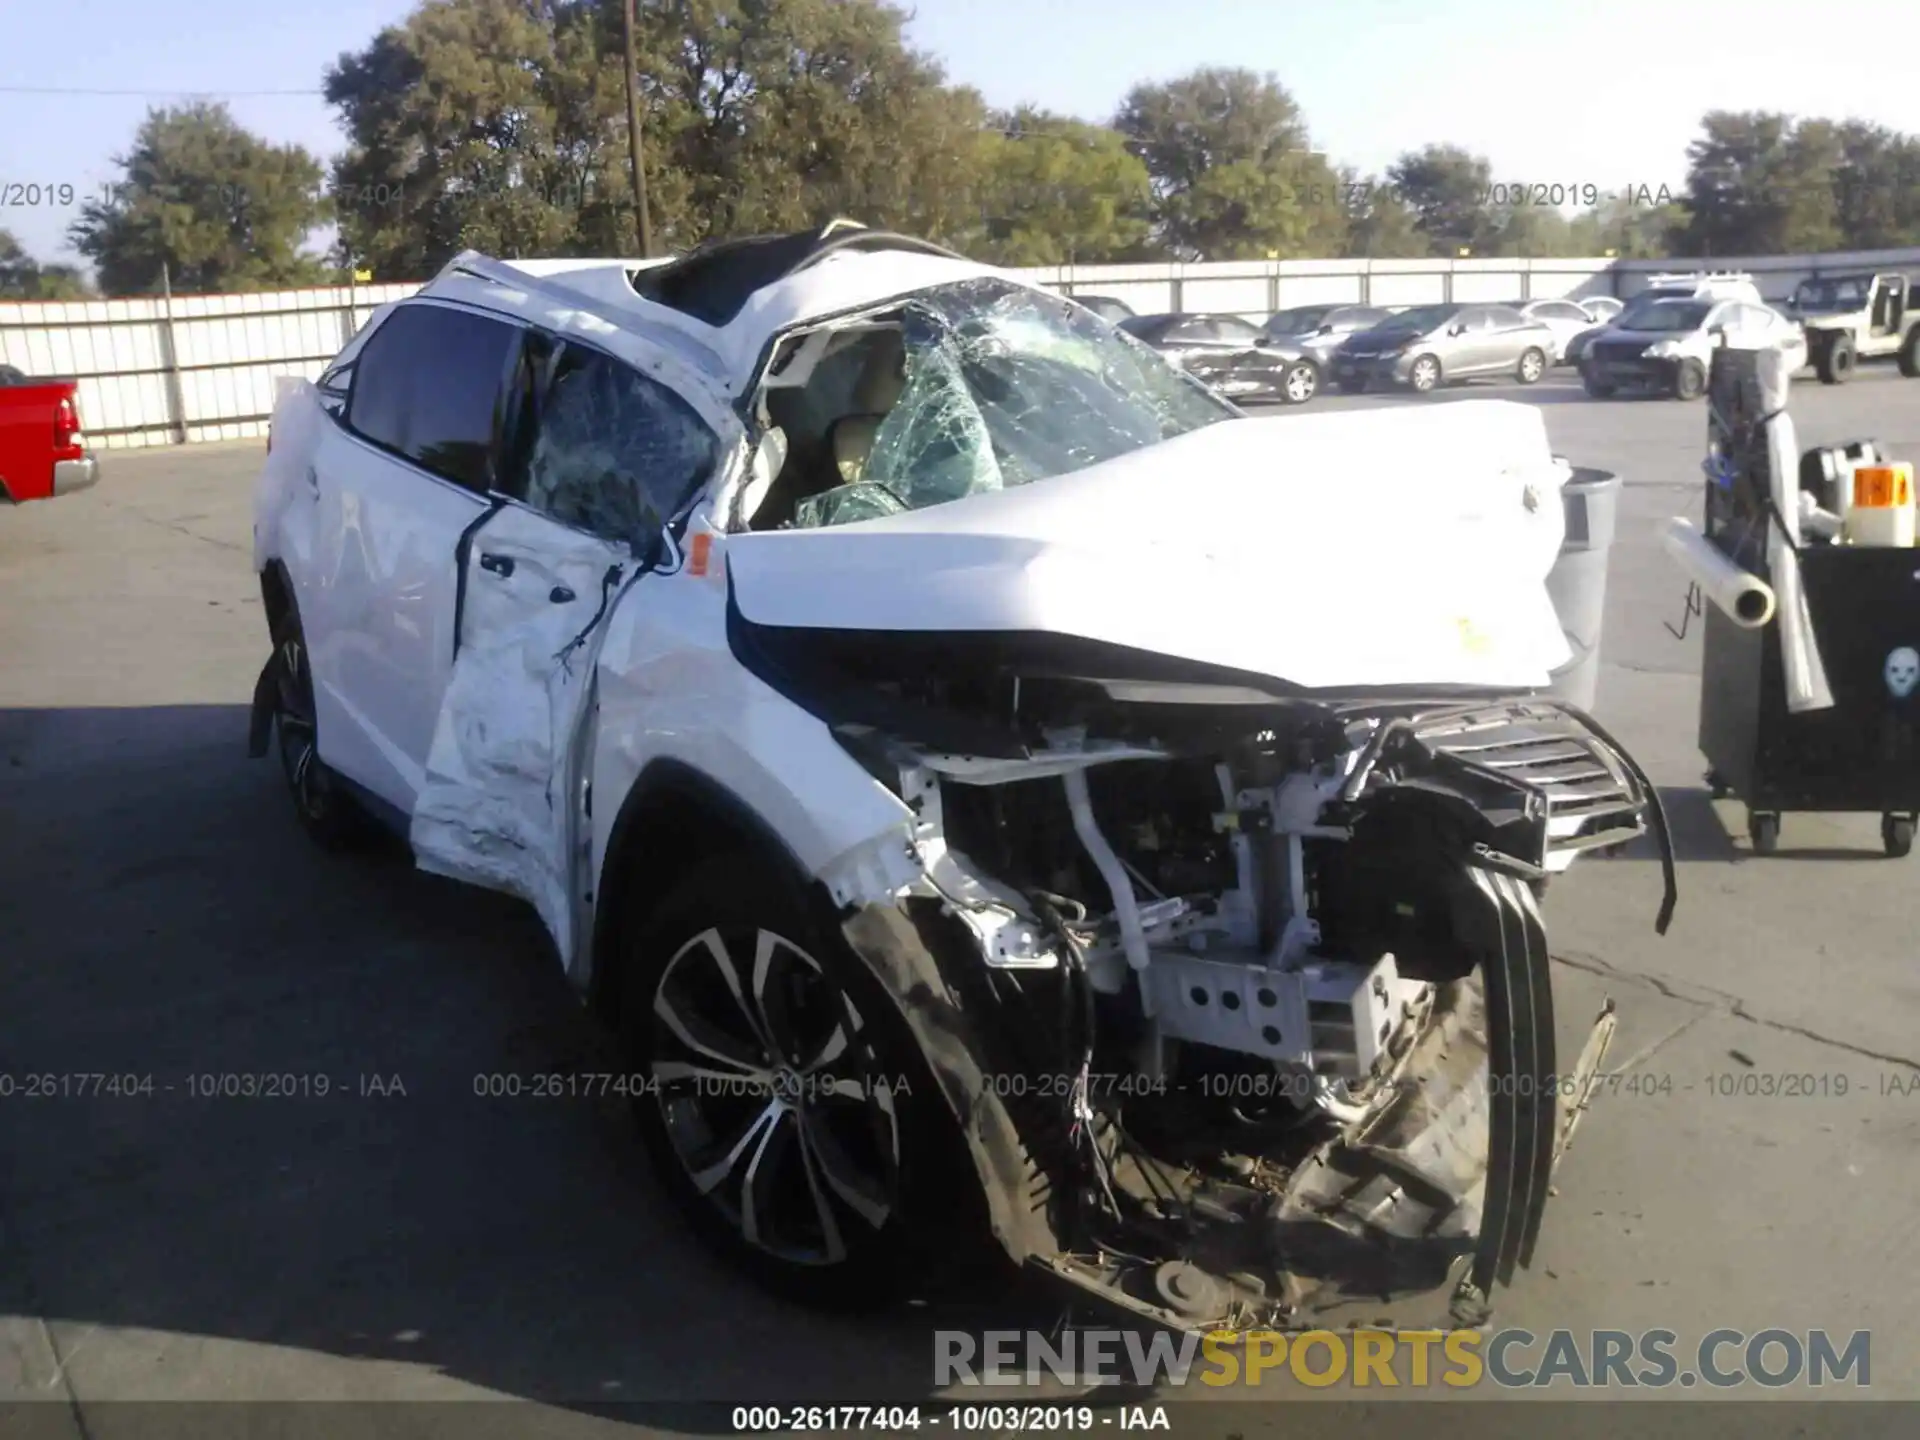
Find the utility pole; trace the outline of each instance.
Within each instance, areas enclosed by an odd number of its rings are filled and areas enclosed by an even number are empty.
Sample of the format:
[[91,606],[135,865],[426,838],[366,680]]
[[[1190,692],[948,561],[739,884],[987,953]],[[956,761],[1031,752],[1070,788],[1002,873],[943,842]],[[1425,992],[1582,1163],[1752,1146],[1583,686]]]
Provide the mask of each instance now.
[[624,0],[625,68],[632,181],[635,194],[637,226],[641,258],[652,258],[651,228],[643,165],[642,122],[638,88],[635,31],[635,0]]

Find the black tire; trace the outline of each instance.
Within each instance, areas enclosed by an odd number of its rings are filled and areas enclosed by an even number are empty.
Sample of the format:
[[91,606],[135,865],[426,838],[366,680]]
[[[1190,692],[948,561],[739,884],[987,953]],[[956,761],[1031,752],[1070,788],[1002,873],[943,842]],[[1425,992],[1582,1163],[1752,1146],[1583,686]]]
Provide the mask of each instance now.
[[1318,395],[1320,386],[1320,373],[1318,367],[1309,360],[1299,360],[1288,365],[1281,376],[1278,388],[1278,397],[1284,404],[1295,405],[1307,404]]
[[1914,838],[1915,820],[1912,816],[1887,814],[1882,817],[1881,828],[1883,847],[1888,858],[1904,858],[1910,853]]
[[1907,378],[1920,378],[1920,324],[1916,324],[1908,329],[1898,353],[1897,362],[1900,374]]
[[1529,385],[1537,382],[1545,375],[1549,362],[1546,353],[1536,347],[1530,347],[1520,355],[1516,370],[1516,378],[1520,384]]
[[1725,779],[1716,770],[1709,770],[1705,778],[1706,783],[1711,799],[1718,801],[1728,798],[1732,793],[1732,789]]
[[702,863],[624,937],[619,1036],[625,1058],[643,1091],[631,1099],[640,1134],[666,1189],[702,1241],[774,1294],[822,1309],[864,1310],[900,1300],[942,1267],[934,1246],[955,1251],[969,1238],[965,1204],[955,1204],[958,1134],[896,1005],[837,936],[818,935],[799,886],[748,855]]
[[1707,374],[1704,366],[1696,360],[1684,359],[1677,364],[1673,385],[1673,397],[1683,401],[1697,400],[1705,393],[1707,386]]
[[1855,349],[1851,336],[1837,333],[1816,352],[1816,368],[1819,380],[1827,384],[1842,384],[1853,378],[1857,360]]
[[1780,831],[1780,815],[1770,812],[1749,812],[1748,832],[1753,851],[1758,855],[1771,855],[1777,850]]
[[1364,393],[1368,387],[1367,380],[1341,379],[1335,382],[1342,393],[1353,395]]
[[1583,370],[1582,378],[1585,391],[1590,397],[1602,399],[1612,398],[1617,392],[1614,385],[1597,379],[1590,373]]
[[274,717],[276,748],[298,821],[309,836],[326,850],[354,849],[367,841],[375,829],[338,775],[319,758],[313,684],[306,643],[297,612],[290,605],[270,626],[275,650],[276,689]]
[[1438,388],[1444,379],[1440,362],[1436,356],[1423,354],[1414,359],[1408,371],[1408,385],[1415,393],[1426,394]]

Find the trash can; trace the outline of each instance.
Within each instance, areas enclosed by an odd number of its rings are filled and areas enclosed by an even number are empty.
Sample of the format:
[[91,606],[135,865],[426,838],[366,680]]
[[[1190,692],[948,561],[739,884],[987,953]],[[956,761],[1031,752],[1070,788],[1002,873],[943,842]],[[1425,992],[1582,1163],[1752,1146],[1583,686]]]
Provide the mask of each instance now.
[[1620,478],[1611,472],[1577,466],[1563,488],[1566,525],[1563,546],[1547,579],[1547,588],[1573,655],[1551,674],[1549,693],[1587,711],[1593,707],[1598,683],[1609,553],[1614,537]]

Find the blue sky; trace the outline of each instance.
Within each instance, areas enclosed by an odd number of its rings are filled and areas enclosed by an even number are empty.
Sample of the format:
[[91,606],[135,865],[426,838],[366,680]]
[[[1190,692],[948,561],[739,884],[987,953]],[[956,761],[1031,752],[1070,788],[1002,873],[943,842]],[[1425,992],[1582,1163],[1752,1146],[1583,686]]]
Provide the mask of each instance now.
[[[1920,133],[1920,86],[1864,83],[1878,33],[1898,52],[1912,51],[1912,0],[1830,0],[1809,11],[1708,0],[1661,4],[1651,0],[1356,0],[1298,5],[1266,0],[919,0],[909,36],[995,104],[1036,103],[1089,118],[1106,118],[1130,85],[1216,63],[1274,72],[1302,105],[1316,144],[1335,160],[1377,171],[1402,150],[1431,141],[1455,142],[1491,158],[1497,179],[1617,190],[1679,183],[1698,114],[1711,107],[1865,118]],[[13,184],[69,185],[89,193],[115,177],[110,157],[125,147],[148,106],[182,92],[222,92],[241,122],[262,135],[332,155],[342,139],[319,95],[246,95],[238,91],[317,90],[325,66],[413,8],[410,0],[0,0],[0,202]],[[73,258],[63,240],[72,212],[46,206],[0,208],[0,222],[41,259]],[[149,91],[151,96],[23,93],[22,86]],[[1786,26],[1803,24],[1814,44],[1793,44]]]

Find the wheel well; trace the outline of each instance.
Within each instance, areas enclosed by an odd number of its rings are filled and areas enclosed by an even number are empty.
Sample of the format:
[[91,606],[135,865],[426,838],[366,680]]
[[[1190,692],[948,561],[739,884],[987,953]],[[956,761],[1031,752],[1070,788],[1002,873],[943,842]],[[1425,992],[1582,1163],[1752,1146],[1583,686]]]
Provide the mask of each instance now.
[[601,874],[593,943],[593,966],[588,995],[595,1012],[610,1022],[618,1015],[622,980],[621,940],[627,928],[651,913],[694,868],[720,854],[741,853],[747,869],[763,867],[762,879],[783,873],[804,881],[804,871],[790,849],[745,802],[703,773],[676,761],[655,761],[644,770],[628,792],[613,825]]

